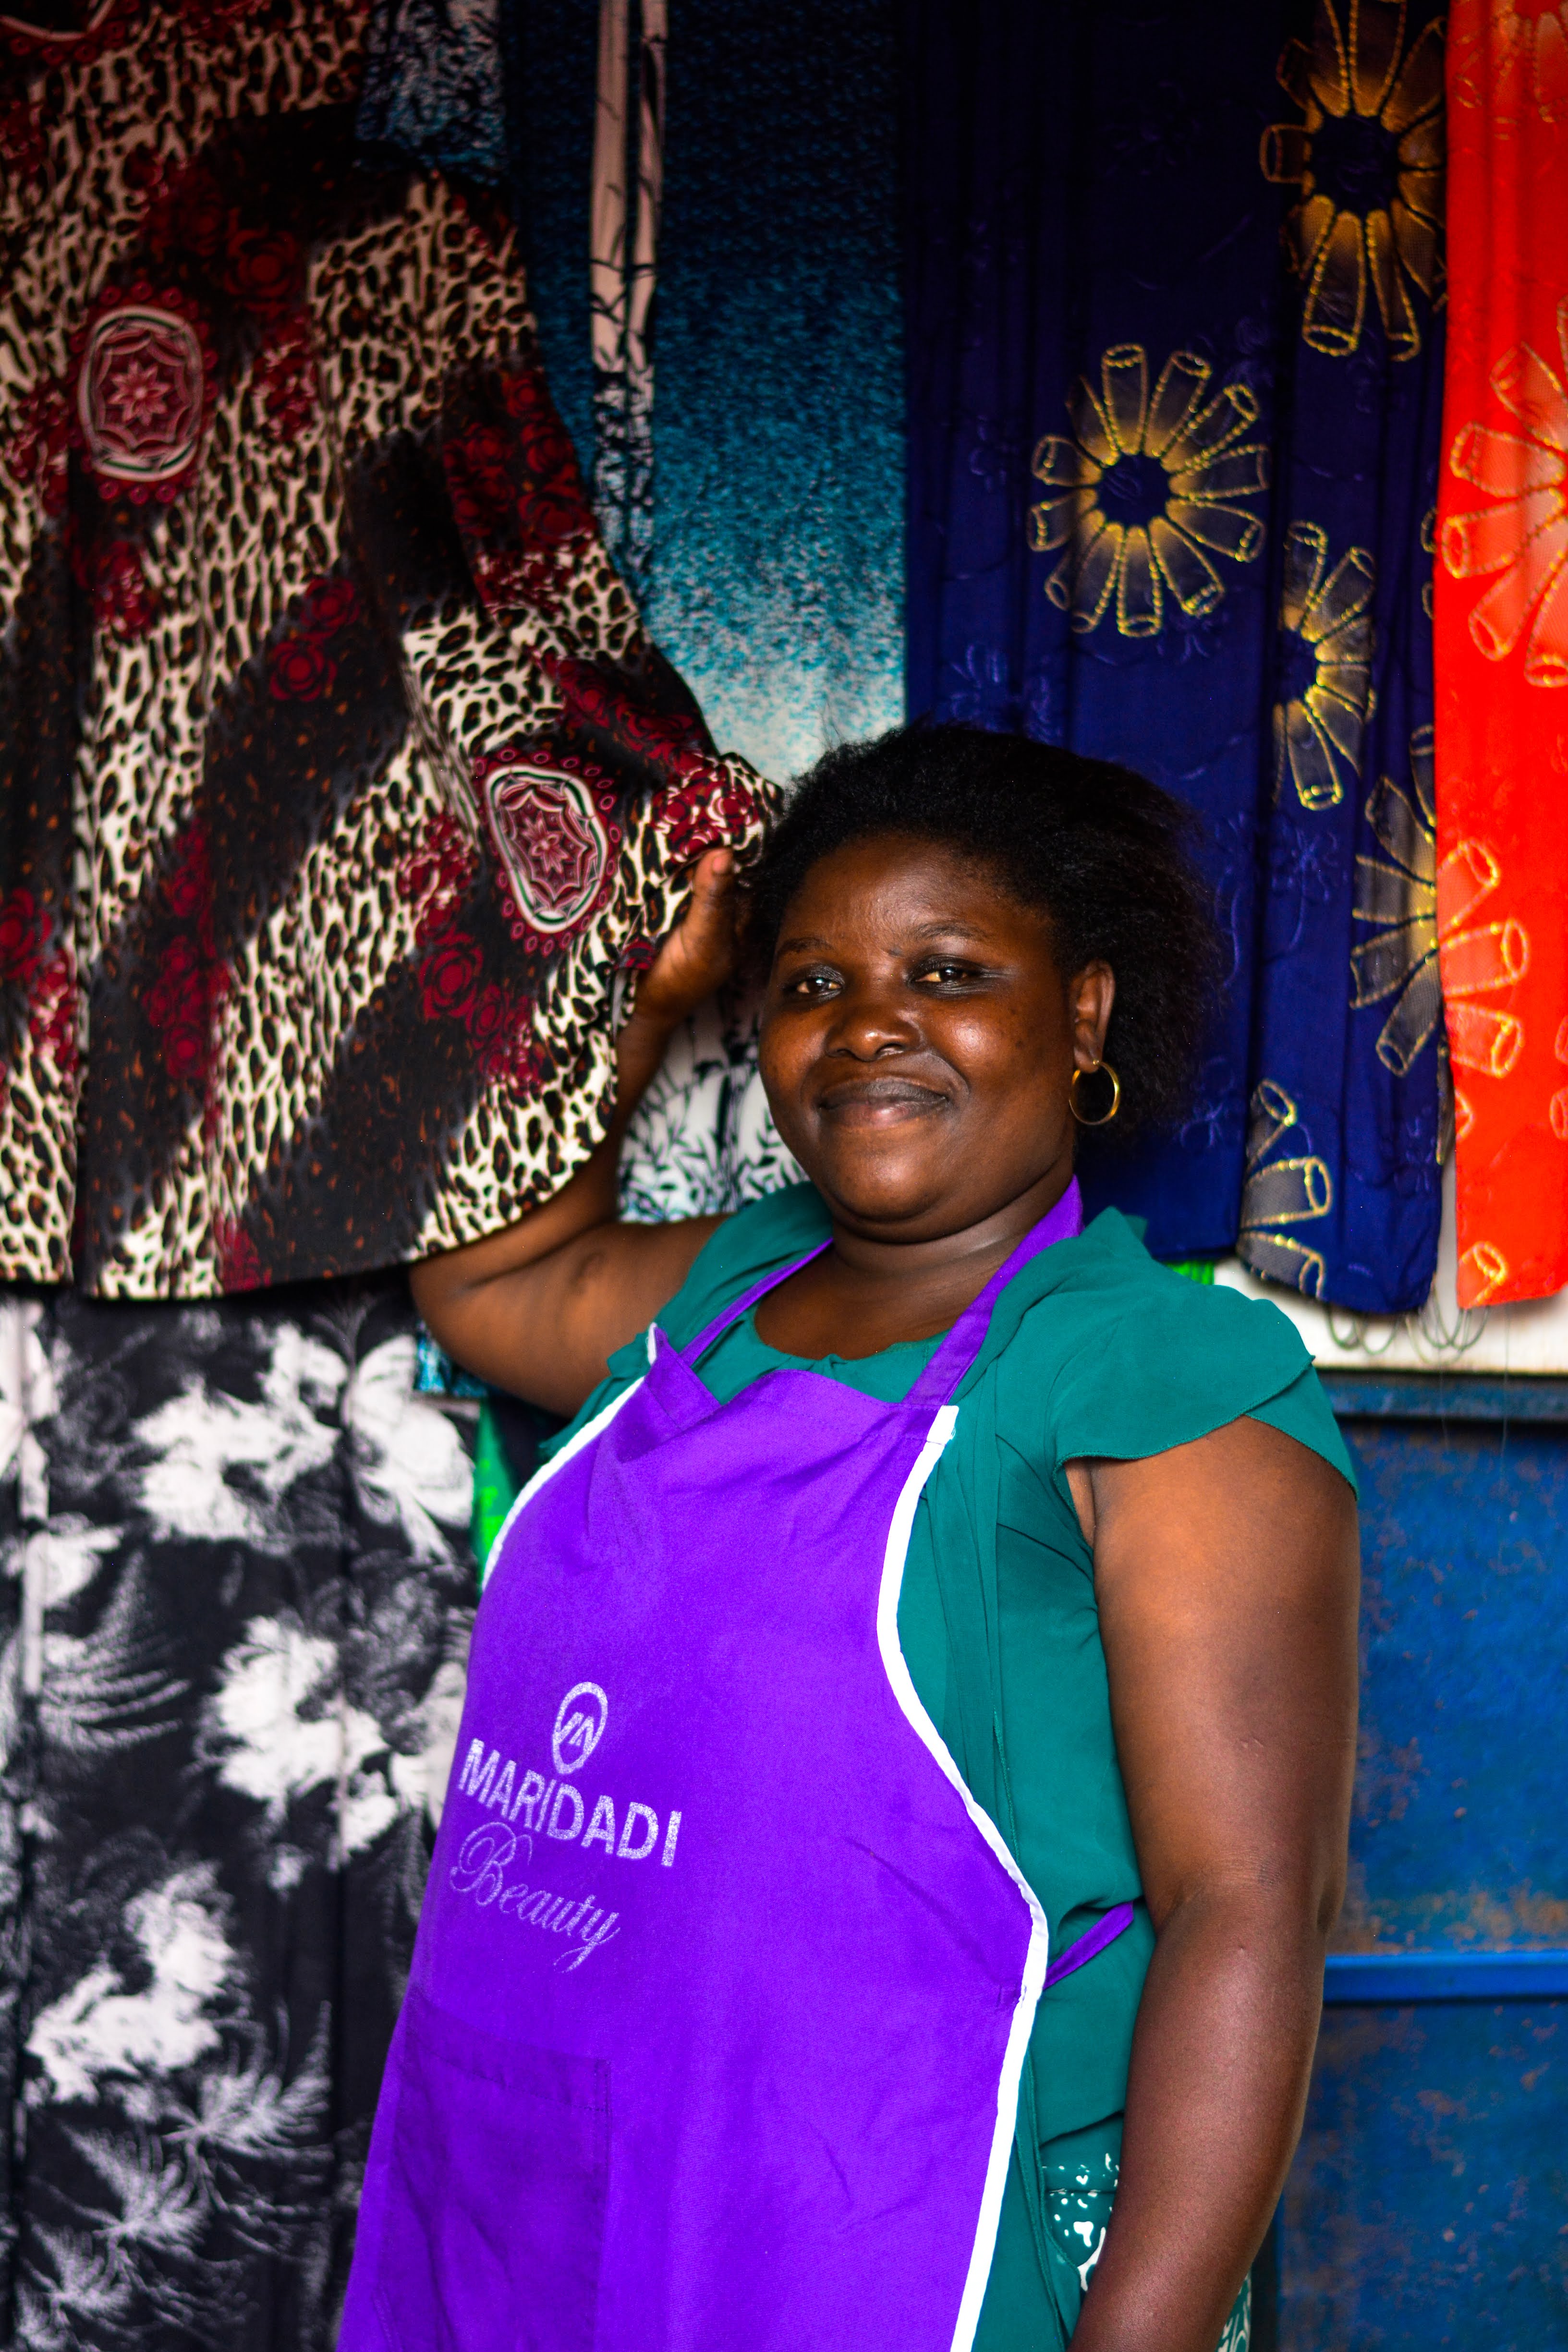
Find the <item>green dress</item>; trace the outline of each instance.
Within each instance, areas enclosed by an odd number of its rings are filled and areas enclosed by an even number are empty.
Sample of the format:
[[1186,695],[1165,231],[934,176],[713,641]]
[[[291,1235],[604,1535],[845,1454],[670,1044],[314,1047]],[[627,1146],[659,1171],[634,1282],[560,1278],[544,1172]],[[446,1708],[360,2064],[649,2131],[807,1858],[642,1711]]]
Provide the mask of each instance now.
[[[1115,2187],[1132,2029],[1154,1936],[1144,1906],[1114,1741],[1091,1563],[1066,1481],[1065,1464],[1080,1457],[1137,1458],[1161,1453],[1247,1415],[1269,1423],[1321,1454],[1354,1485],[1348,1456],[1300,1337],[1274,1307],[1192,1282],[1156,1264],[1114,1210],[1035,1258],[1002,1294],[983,1348],[957,1393],[958,1427],[921,1494],[907,1560],[898,1627],[913,1683],[974,1794],[996,1822],[1047,1915],[1052,1953],[1061,1952],[1113,1906],[1136,1905],[1134,1928],[1041,1999],[1023,2084],[1017,2138],[975,2352],[1024,2352],[1067,2342],[1099,2250]],[[797,1185],[751,1205],[716,1231],[658,1324],[673,1346],[685,1344],[760,1276],[812,1249],[829,1231],[825,1205],[810,1185]],[[760,1341],[749,1313],[707,1352],[697,1370],[721,1402],[778,1366],[801,1363]],[[809,1369],[889,1402],[904,1397],[936,1343],[904,1342],[855,1361],[829,1356]],[[647,1352],[641,1338],[611,1359],[608,1377],[551,1451],[642,1374]],[[1238,2305],[1225,2343],[1245,2345],[1245,2311]]]

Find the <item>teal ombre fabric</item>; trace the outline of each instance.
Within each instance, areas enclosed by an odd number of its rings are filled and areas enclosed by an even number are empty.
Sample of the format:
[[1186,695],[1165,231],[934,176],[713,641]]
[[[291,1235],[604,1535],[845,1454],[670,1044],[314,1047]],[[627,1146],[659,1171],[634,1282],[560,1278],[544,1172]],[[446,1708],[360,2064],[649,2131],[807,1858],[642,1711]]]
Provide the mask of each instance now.
[[[722,0],[680,0],[668,39],[662,224],[655,312],[654,501],[651,561],[638,588],[649,630],[694,691],[717,738],[778,778],[800,772],[831,741],[877,732],[902,718],[904,385],[898,207],[898,15],[892,0],[786,0],[767,8],[739,9]],[[361,133],[454,171],[491,178],[503,167],[525,239],[533,302],[552,393],[586,467],[595,446],[587,256],[599,7],[584,0],[381,0]]]
[[895,12],[889,0],[785,0],[764,8],[737,8],[731,0],[682,0],[671,39],[664,269],[659,300],[655,551],[649,621],[704,704],[718,734],[780,779],[799,771],[831,741],[872,733],[902,719],[903,360],[898,250]]
[[[785,0],[766,8],[736,8],[731,0],[682,0],[670,15],[658,289],[655,306],[654,537],[643,607],[652,634],[698,697],[716,738],[777,778],[797,772],[831,740],[878,731],[902,718],[903,353],[898,236],[897,16],[890,0]],[[586,241],[597,7],[589,0],[502,0],[514,177],[550,381],[580,450],[592,446]]]

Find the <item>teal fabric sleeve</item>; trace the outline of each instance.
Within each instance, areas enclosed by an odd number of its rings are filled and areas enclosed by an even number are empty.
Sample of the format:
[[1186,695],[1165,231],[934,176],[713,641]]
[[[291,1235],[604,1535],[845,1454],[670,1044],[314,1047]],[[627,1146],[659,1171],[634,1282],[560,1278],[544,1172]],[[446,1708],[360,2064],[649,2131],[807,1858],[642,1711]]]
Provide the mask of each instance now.
[[1189,1443],[1242,1417],[1264,1416],[1287,1392],[1297,1391],[1281,1427],[1328,1460],[1354,1488],[1353,1470],[1298,1332],[1278,1307],[1222,1286],[1200,1286],[1153,1262],[1121,1213],[1108,1210],[1075,1241],[1062,1243],[1026,1265],[999,1301],[984,1347],[963,1388],[977,1390],[1005,1353],[1009,1364],[998,1398],[998,1425],[1007,1439],[1064,1485],[1063,1465],[1082,1457],[1142,1458]]
[[1318,1454],[1347,1479],[1354,1492],[1359,1490],[1354,1466],[1316,1370],[1308,1367],[1290,1386],[1261,1406],[1254,1407],[1249,1416],[1277,1429]]
[[1323,1456],[1354,1488],[1354,1472],[1299,1333],[1278,1307],[1223,1287],[1201,1287],[1151,1264],[1136,1295],[1110,1315],[1087,1316],[1079,1343],[1064,1351],[1046,1414],[1056,1466],[1080,1456],[1139,1459],[1196,1439],[1245,1416],[1267,1420]]

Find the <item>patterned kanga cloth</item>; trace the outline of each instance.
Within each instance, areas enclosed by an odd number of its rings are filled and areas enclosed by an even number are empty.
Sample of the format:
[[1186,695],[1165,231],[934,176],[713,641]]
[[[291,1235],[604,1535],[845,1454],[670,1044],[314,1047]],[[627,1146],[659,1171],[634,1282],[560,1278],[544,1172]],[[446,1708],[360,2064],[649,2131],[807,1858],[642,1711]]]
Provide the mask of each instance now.
[[415,1393],[416,1321],[399,1275],[241,1301],[115,1306],[62,1292],[47,1302],[0,1301],[0,2337],[13,2352],[330,2352],[381,2074],[409,1966],[424,1879],[459,1717],[476,1580],[468,1541],[470,1423]]
[[686,868],[704,845],[756,843],[771,788],[714,750],[691,697],[651,646],[599,541],[574,458],[542,384],[514,244],[500,216],[437,176],[366,171],[353,147],[363,8],[340,0],[25,1],[0,22],[0,1278],[68,1276],[106,1297],[188,1296],[366,1269],[478,1237],[554,1191],[600,1138],[613,1089],[613,1025],[628,982],[680,909]]

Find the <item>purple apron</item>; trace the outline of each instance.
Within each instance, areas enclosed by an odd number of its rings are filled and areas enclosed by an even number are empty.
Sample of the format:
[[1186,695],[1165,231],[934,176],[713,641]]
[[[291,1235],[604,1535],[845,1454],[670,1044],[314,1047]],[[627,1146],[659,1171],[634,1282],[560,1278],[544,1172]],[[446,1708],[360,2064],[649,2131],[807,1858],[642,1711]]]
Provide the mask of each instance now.
[[887,1404],[806,1370],[778,1369],[720,1406],[693,1369],[721,1331],[794,1267],[771,1275],[679,1354],[651,1330],[648,1370],[531,1483],[503,1531],[475,1629],[463,1725],[369,2161],[340,2352],[944,2352],[971,2344],[989,2271],[1026,2045],[1047,1969],[1046,1917],[917,1697],[897,1639],[900,1583],[917,1499],[956,1422],[951,1398],[981,1346],[995,1297],[1023,1263],[1082,1224],[1076,1183],[957,1321],[902,1403]]

